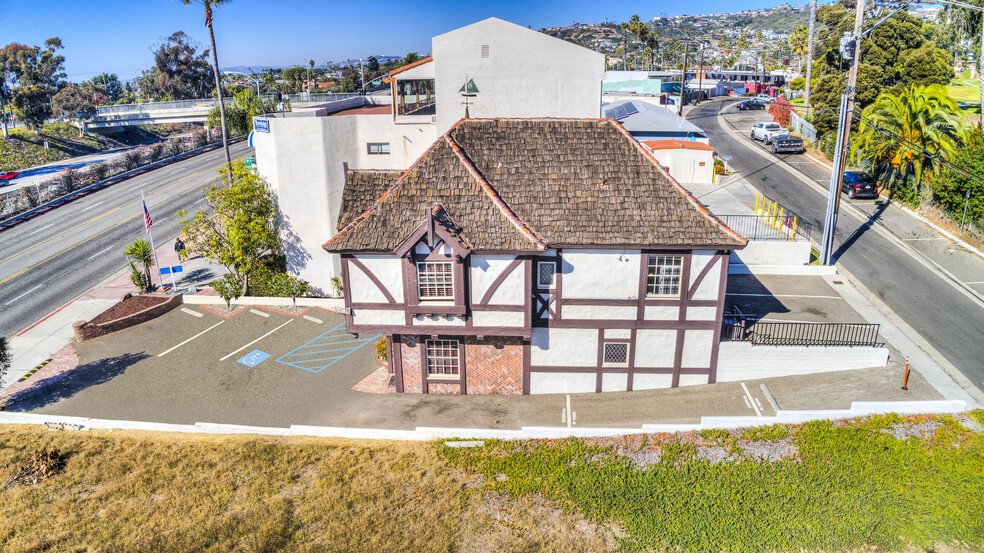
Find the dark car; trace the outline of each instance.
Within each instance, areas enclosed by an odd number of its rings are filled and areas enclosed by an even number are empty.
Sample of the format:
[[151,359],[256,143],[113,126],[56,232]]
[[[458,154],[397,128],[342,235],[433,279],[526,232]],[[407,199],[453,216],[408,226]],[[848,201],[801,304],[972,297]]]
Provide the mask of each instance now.
[[738,110],[765,110],[765,105],[757,101],[753,100],[747,100],[742,102],[741,102],[736,106]]
[[852,199],[857,198],[878,198],[879,196],[877,185],[872,176],[867,173],[859,171],[848,171],[844,173],[842,184],[842,190],[847,193],[847,196]]

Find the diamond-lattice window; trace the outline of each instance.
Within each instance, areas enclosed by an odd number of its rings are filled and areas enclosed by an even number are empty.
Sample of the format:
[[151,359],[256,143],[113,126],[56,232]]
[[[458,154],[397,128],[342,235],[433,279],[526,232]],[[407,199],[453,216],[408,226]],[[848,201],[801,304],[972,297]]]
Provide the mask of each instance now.
[[604,342],[603,359],[603,366],[626,366],[628,363],[628,348],[629,344],[625,342]]
[[537,269],[537,287],[542,289],[553,288],[555,283],[556,265],[554,262],[538,262]]

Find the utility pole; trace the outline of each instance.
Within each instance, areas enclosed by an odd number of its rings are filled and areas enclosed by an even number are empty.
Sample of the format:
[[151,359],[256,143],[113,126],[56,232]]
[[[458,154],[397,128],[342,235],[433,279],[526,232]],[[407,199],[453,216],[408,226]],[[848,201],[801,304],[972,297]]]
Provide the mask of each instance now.
[[824,223],[824,231],[821,246],[820,264],[830,265],[832,261],[832,251],[840,200],[840,192],[846,160],[851,124],[855,103],[857,76],[861,51],[860,44],[864,14],[864,8],[865,0],[857,0],[856,14],[854,32],[850,43],[844,48],[853,50],[848,81],[842,96],[837,140],[829,191],[827,210]]
[[699,82],[698,87],[698,93],[696,101],[698,104],[700,103],[703,91],[702,85],[703,69],[705,46],[703,42],[701,42],[701,53],[700,64],[698,70],[698,78]]
[[360,75],[361,91],[364,96],[365,93],[365,88],[364,67],[363,60],[364,59],[360,58]]
[[686,75],[688,60],[690,39],[688,37],[685,42],[685,51],[681,84],[680,98],[678,108],[678,115],[682,117],[686,80]]
[[[814,46],[815,25],[817,6],[817,0],[811,0],[810,5],[810,15],[808,31],[808,40],[805,89],[804,100],[804,107],[809,107],[810,103],[811,84]],[[984,99],[984,88],[982,88],[982,99]]]

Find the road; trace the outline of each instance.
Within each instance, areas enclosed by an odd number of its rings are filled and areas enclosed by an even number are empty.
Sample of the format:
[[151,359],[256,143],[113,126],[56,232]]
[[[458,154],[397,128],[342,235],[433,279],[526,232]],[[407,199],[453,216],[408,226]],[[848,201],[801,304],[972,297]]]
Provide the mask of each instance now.
[[19,170],[19,178],[9,180],[5,186],[0,186],[0,193],[10,192],[26,186],[32,185],[55,176],[58,172],[68,168],[78,170],[88,166],[107,161],[135,146],[128,146],[94,154],[70,158],[31,168]]
[[[38,216],[0,233],[0,336],[11,336],[128,266],[122,252],[126,245],[139,238],[147,238],[142,218],[141,193],[146,194],[146,203],[154,221],[154,239],[158,248],[169,245],[180,231],[181,219],[173,214],[184,209],[192,216],[201,206],[204,195],[203,189],[218,178],[216,171],[223,163],[224,153],[222,148],[174,163],[121,182]],[[252,155],[252,149],[242,142],[231,147],[233,157]]]
[[[950,363],[966,376],[980,389],[984,389],[984,308],[978,296],[984,289],[984,260],[958,248],[900,210],[882,201],[850,201],[844,195],[835,235],[835,260],[847,270],[918,333]],[[802,181],[791,167],[795,166],[807,179],[827,188],[830,172],[806,158],[792,154],[776,156],[746,139],[751,125],[768,117],[761,112],[738,112],[734,110],[735,100],[715,100],[701,104],[689,112],[687,119],[704,129],[719,155],[732,156],[729,166],[746,177],[751,185],[813,224],[813,240],[820,242],[826,205],[826,192]]]

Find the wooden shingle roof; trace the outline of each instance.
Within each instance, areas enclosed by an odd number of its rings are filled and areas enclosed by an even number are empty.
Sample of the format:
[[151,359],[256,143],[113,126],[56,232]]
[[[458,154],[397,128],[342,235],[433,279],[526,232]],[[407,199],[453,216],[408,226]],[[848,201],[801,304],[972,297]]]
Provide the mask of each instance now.
[[[386,178],[352,177],[358,188],[344,191],[340,232],[324,245],[326,250],[336,252],[394,252],[417,227],[426,210],[439,203],[474,251],[540,251],[554,246],[741,248],[747,241],[725,226],[659,166],[655,159],[616,122],[605,119],[474,119],[461,121],[429,149],[414,166],[382,191]],[[367,202],[364,193],[375,199]]]

